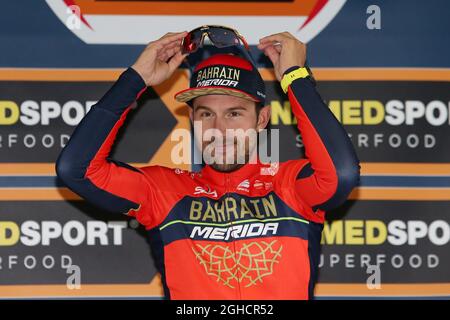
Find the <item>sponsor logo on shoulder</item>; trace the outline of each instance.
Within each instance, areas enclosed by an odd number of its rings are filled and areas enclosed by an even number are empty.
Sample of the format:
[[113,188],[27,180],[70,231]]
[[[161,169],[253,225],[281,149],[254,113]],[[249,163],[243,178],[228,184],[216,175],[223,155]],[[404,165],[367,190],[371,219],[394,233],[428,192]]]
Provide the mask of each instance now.
[[260,174],[263,175],[268,175],[272,176],[276,175],[279,169],[279,162],[272,162],[269,167],[262,167],[261,170]]
[[175,174],[179,175],[185,173],[185,171],[181,169],[177,168],[174,169]]
[[264,182],[263,182],[259,180],[255,180],[253,186],[256,189],[262,189],[264,186]]
[[250,192],[249,191],[250,184],[249,179],[245,179],[247,180],[243,180],[237,187],[237,190],[246,192]]

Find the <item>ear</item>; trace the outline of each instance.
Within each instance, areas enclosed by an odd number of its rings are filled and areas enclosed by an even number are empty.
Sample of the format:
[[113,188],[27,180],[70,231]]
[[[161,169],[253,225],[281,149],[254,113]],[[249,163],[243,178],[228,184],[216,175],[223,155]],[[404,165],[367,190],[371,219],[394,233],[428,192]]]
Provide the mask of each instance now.
[[191,123],[192,126],[194,121],[193,117],[194,117],[193,107],[191,107],[188,105],[187,105],[189,112],[189,116]]
[[265,105],[267,106],[262,107],[259,113],[258,118],[257,126],[256,128],[258,132],[265,128],[267,126],[270,119],[271,113],[271,106],[269,105]]

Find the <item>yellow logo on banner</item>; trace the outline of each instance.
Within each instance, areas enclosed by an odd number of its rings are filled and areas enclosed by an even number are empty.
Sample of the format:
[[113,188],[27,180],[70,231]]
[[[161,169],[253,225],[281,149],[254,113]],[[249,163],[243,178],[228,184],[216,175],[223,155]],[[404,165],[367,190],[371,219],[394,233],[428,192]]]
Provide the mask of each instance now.
[[19,118],[19,108],[17,104],[11,101],[0,101],[0,125],[9,125],[13,124],[17,122]]
[[17,224],[11,221],[2,221],[0,224],[0,246],[10,246],[14,245],[18,242],[20,235],[20,233],[19,228]]

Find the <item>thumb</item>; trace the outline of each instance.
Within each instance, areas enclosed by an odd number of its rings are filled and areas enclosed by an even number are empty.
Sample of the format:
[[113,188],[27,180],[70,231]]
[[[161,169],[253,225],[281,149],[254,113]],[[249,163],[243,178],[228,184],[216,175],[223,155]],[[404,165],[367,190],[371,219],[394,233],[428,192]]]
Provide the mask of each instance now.
[[274,66],[275,66],[278,61],[280,54],[273,46],[268,46],[264,51],[265,55],[268,56]]

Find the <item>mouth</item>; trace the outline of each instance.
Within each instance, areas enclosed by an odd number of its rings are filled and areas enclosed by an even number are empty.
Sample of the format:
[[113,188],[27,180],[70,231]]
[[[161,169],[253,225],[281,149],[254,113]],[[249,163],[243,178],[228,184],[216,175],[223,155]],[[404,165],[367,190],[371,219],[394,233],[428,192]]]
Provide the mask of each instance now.
[[215,152],[223,154],[235,147],[235,144],[226,144],[224,145],[219,145],[211,147],[214,148]]

